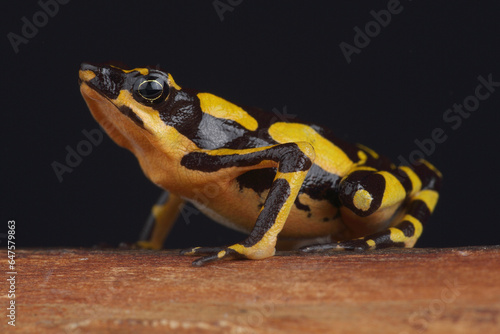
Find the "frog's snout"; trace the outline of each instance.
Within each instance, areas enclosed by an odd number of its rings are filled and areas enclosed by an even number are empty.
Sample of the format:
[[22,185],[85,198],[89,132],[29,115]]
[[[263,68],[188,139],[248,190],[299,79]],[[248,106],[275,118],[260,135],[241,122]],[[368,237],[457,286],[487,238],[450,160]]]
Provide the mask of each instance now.
[[108,65],[103,65],[87,63],[82,63],[79,72],[79,81],[80,87],[84,82],[91,89],[95,91],[109,99],[116,99],[124,85],[125,80],[123,71],[119,70]]
[[78,82],[80,86],[82,82],[88,82],[96,77],[96,72],[98,71],[98,67],[95,66],[87,63],[82,63],[80,67],[79,74],[79,80]]
[[89,70],[94,72],[98,71],[100,67],[96,65],[84,62],[84,63],[81,64],[80,69],[81,71],[85,71]]

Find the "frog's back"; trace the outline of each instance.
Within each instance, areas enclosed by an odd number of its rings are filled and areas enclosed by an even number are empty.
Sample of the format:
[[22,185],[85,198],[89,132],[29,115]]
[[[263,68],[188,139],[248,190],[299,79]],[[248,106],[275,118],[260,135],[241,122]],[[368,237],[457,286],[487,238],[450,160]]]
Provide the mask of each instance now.
[[304,122],[296,117],[276,112],[268,112],[259,108],[249,107],[244,107],[248,114],[256,120],[258,127],[253,131],[244,130],[241,125],[236,122],[230,124],[224,119],[218,119],[219,127],[233,127],[232,133],[236,135],[233,139],[224,143],[223,148],[237,149],[261,147],[280,144],[298,142],[307,142],[314,146],[316,156],[315,164],[328,173],[341,177],[345,176],[354,166],[369,166],[381,170],[394,170],[395,167],[388,158],[377,153],[371,149],[363,145],[349,143],[333,135],[331,129],[312,123]]

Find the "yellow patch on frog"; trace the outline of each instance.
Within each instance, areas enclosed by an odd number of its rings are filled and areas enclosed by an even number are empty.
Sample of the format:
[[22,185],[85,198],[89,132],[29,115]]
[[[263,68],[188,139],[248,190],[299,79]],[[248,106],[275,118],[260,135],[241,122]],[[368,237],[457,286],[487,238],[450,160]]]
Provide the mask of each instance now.
[[174,80],[171,74],[168,74],[168,76],[169,86],[170,86],[180,91],[181,89],[181,88]]
[[373,198],[371,194],[367,191],[365,189],[361,189],[357,191],[356,192],[353,199],[353,203],[357,209],[364,211],[366,211],[370,208]]
[[83,82],[87,82],[95,78],[96,76],[96,75],[93,71],[89,70],[80,70],[79,73],[79,77]]
[[413,247],[416,242],[421,235],[423,230],[423,227],[421,222],[410,214],[406,214],[403,218],[403,221],[408,221],[413,225],[415,230],[413,236],[406,239],[402,241],[405,243],[405,247],[409,248]]
[[352,169],[349,173],[350,175],[352,172],[359,171],[376,171],[374,172],[378,171],[377,169],[372,167],[366,166],[356,166],[356,167]]
[[390,240],[395,243],[405,242],[408,239],[401,230],[397,228],[391,227],[390,229],[389,227],[390,235]]
[[377,153],[373,150],[364,145],[360,144],[356,144],[358,147],[367,152],[374,158],[377,159],[379,158],[379,154]]
[[240,107],[232,103],[214,95],[209,93],[198,93],[197,95],[200,101],[200,104],[202,111],[215,117],[225,119],[232,120],[236,122],[245,128],[251,131],[255,131],[258,127],[258,121],[250,115],[244,110]]
[[128,70],[123,69],[119,67],[112,65],[109,66],[111,67],[120,70],[125,73],[130,73],[136,71],[140,73],[145,76],[149,74],[149,69],[145,68],[135,68]]
[[[268,147],[263,147],[244,149],[230,149],[224,148],[212,150],[202,150],[205,154],[214,156],[235,155],[244,155],[267,150],[271,147],[267,146]],[[244,167],[249,170],[254,169],[274,167],[278,167],[278,162],[271,160],[263,160],[255,165]],[[237,168],[243,168],[242,166]]]
[[404,171],[408,176],[412,184],[412,190],[410,194],[411,197],[420,191],[422,186],[422,183],[420,179],[412,169],[407,166],[403,166],[399,168]]
[[368,157],[365,152],[361,151],[358,151],[357,153],[359,160],[356,164],[357,165],[362,165],[366,162]]
[[369,249],[374,249],[376,248],[376,244],[374,240],[370,239],[368,240],[366,240],[366,244],[371,248]]
[[438,192],[434,190],[426,189],[428,190],[423,190],[418,193],[414,198],[416,200],[422,200],[426,205],[431,213],[432,213],[437,203],[439,196]]
[[433,165],[429,162],[425,160],[420,160],[418,161],[425,165],[431,170],[436,173],[439,177],[440,178],[442,178],[442,173]]
[[377,173],[383,176],[385,180],[385,188],[380,208],[387,208],[400,203],[406,196],[406,192],[404,188],[398,179],[392,174],[385,171],[381,171]]
[[[278,173],[277,174],[275,179],[282,179],[286,180],[289,184],[291,188],[295,187],[297,184],[298,188],[297,190],[301,188],[302,182],[306,176],[308,171],[296,171],[298,172]],[[295,189],[291,189],[292,192]],[[296,183],[301,182],[298,184]],[[314,161],[314,156],[313,159]]]
[[338,147],[315,131],[314,129],[307,125],[298,123],[292,123],[279,122],[272,124],[268,131],[272,138],[279,143],[300,142],[308,142],[313,146],[316,153],[316,158],[314,162],[323,169],[328,172],[342,176],[346,175],[350,170],[354,164],[343,151]]

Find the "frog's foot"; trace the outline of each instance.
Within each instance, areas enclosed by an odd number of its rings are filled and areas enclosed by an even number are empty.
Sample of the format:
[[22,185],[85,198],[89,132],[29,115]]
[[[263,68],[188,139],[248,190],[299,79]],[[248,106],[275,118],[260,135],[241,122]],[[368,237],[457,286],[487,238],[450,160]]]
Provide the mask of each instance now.
[[162,249],[162,245],[151,241],[137,241],[133,246],[133,248],[138,249],[143,249],[158,250]]
[[372,240],[365,240],[365,238],[355,239],[351,240],[335,242],[330,243],[313,245],[300,248],[301,252],[311,253],[318,252],[324,252],[334,250],[364,251],[375,249],[375,242]]
[[223,259],[227,259],[246,258],[245,255],[230,247],[234,247],[235,246],[228,247],[197,247],[186,249],[181,251],[181,255],[191,255],[189,256],[206,255],[198,259],[191,264],[198,267],[212,262]]
[[235,244],[227,247],[199,247],[191,248],[181,251],[181,255],[206,255],[198,259],[193,262],[193,266],[202,266],[208,263],[224,259],[252,259],[254,260],[267,258],[273,256],[275,252],[275,239],[274,243],[266,244],[257,244],[252,246],[248,245],[246,241],[242,243]]

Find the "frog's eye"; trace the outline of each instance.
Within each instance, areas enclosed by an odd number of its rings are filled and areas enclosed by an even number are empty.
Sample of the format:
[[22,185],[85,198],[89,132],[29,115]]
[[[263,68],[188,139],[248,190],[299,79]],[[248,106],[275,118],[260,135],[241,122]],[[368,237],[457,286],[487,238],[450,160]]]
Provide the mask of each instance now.
[[160,97],[164,96],[164,97],[168,96],[169,87],[165,80],[159,77],[146,77],[141,79],[137,81],[134,89],[136,94],[147,102],[152,103],[160,102],[161,101]]

